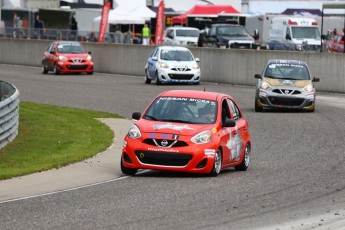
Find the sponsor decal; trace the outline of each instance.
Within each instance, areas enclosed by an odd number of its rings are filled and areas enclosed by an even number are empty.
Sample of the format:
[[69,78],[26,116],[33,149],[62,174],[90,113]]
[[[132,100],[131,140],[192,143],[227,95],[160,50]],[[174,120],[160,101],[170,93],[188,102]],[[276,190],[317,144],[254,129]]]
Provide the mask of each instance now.
[[178,150],[168,149],[170,148],[164,149],[160,149],[162,148],[157,149],[151,148],[146,149],[149,151],[158,152],[172,152],[176,153],[180,152]]
[[217,131],[217,128],[215,127],[214,126],[211,130],[211,131],[214,135]]
[[243,141],[239,133],[238,128],[239,127],[235,126],[235,134],[234,138],[231,132],[229,134],[229,139],[226,145],[230,151],[230,161],[238,161],[240,158],[240,153],[241,155]]
[[204,152],[205,155],[213,155],[214,156],[216,151],[213,149],[205,149]]
[[282,81],[282,84],[286,84],[289,85],[293,84],[293,82],[289,80],[286,80]]
[[194,129],[190,127],[187,125],[175,125],[171,123],[167,123],[165,124],[161,124],[155,125],[153,126],[154,130],[165,129],[171,129],[179,131],[181,131],[185,129],[189,129],[192,130]]

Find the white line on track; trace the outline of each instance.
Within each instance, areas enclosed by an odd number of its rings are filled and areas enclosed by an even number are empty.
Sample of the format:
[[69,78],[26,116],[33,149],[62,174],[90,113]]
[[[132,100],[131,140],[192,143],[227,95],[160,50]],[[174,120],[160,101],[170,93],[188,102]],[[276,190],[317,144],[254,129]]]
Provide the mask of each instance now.
[[[0,204],[8,203],[18,201],[24,200],[41,197],[57,194],[61,193],[66,192],[77,190],[79,189],[91,187],[116,181],[129,178],[131,176],[123,176],[121,177],[105,181],[89,184],[72,188],[60,190],[52,192],[45,193],[41,194],[23,197],[11,199],[3,201],[0,201]],[[138,174],[142,174],[150,170],[143,170],[137,173]]]

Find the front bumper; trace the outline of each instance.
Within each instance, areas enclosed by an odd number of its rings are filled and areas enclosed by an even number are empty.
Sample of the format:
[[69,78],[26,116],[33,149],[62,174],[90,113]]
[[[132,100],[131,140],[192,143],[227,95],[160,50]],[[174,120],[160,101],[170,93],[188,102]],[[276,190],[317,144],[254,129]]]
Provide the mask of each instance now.
[[94,63],[91,61],[85,61],[78,63],[74,63],[70,61],[59,61],[58,60],[57,65],[59,72],[64,73],[78,73],[82,72],[89,73],[93,72]]
[[290,88],[286,89],[278,88],[273,88],[269,90],[258,89],[256,96],[256,101],[257,105],[261,108],[280,109],[285,109],[308,110],[313,110],[315,105],[315,92],[311,92],[309,93],[305,92],[300,89],[294,89]]
[[181,172],[194,173],[210,173],[213,167],[216,148],[212,143],[197,145],[173,148],[159,147],[144,143],[140,140],[136,139],[137,140],[126,138],[122,154],[122,161],[125,167],[139,169],[146,169]]
[[194,69],[196,70],[191,69],[186,71],[179,71],[172,69],[162,69],[157,73],[159,74],[159,78],[162,83],[189,83],[196,84],[200,83],[200,69]]

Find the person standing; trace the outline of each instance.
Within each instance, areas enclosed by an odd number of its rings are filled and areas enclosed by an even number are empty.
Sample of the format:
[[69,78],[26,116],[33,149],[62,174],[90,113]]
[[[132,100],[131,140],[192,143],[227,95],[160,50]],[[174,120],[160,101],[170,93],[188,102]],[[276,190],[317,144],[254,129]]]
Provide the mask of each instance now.
[[145,24],[142,30],[142,37],[143,41],[142,42],[143,45],[149,45],[150,43],[150,31],[147,24]]

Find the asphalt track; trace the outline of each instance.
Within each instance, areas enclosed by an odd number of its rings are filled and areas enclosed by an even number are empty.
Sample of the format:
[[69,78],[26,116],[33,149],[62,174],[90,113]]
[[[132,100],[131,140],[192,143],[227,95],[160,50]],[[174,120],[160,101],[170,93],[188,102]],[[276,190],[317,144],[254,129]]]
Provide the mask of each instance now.
[[[316,109],[315,113],[293,112],[254,112],[254,87],[235,86],[202,82],[199,86],[175,85],[161,86],[145,85],[143,77],[113,75],[96,73],[92,75],[42,75],[39,68],[8,65],[0,65],[0,75],[2,80],[12,83],[20,90],[20,100],[111,112],[129,118],[134,111],[142,111],[153,97],[165,89],[192,89],[214,91],[229,93],[236,98],[249,122],[253,145],[250,169],[245,172],[238,172],[231,169],[223,171],[218,177],[214,178],[197,175],[151,171],[144,171],[134,177],[122,177],[116,162],[119,154],[118,149],[122,138],[131,120],[104,121],[114,129],[116,135],[114,146],[110,146],[109,151],[98,155],[94,158],[71,166],[64,179],[55,175],[40,183],[38,179],[53,172],[44,172],[31,180],[24,177],[0,182],[0,229],[345,229],[345,158],[344,154],[345,122],[344,118],[345,104],[345,95],[318,92]],[[1,192],[16,183],[20,186],[15,191],[7,190],[6,194]],[[85,174],[77,171],[86,165]],[[49,183],[55,184],[58,188],[50,188]],[[41,186],[43,192],[34,191]],[[321,80],[320,85],[325,78],[319,76]],[[68,185],[62,188],[58,185]]]

